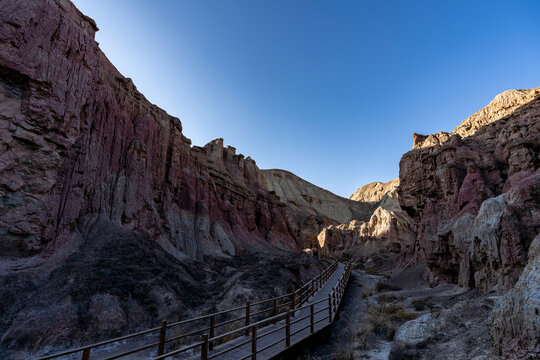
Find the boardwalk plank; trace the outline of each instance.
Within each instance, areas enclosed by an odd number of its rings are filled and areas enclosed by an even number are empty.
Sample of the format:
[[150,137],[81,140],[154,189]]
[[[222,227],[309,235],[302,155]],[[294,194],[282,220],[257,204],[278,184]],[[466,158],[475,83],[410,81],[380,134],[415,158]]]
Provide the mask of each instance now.
[[[282,341],[257,354],[257,360],[265,360],[270,359],[281,353],[287,349],[285,339],[285,328],[266,336],[264,334],[285,325],[285,321],[283,320],[276,323],[265,326],[258,329],[258,335],[257,348],[261,349],[281,339]],[[240,343],[251,339],[251,335],[247,336],[241,336],[226,343],[218,346],[209,352],[209,358],[219,360],[238,360],[247,357],[251,358],[252,350],[252,346],[251,342],[243,345],[238,348],[224,354],[213,357],[213,355],[232,347]],[[309,306],[295,312],[295,316],[291,318],[291,338],[291,347],[312,335],[310,328],[310,308]],[[338,285],[339,280],[346,270],[345,265],[340,263],[336,270],[325,284],[308,300],[307,304],[327,299],[333,288]],[[328,317],[328,309],[324,309],[329,305],[326,300],[314,305],[314,334],[330,324]],[[192,359],[197,359],[197,357],[192,357]]]

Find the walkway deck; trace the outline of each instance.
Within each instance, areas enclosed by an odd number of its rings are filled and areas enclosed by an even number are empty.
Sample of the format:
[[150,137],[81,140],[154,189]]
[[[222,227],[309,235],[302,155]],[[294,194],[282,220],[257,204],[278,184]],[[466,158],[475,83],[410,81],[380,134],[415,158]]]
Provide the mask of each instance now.
[[335,261],[323,271],[300,287],[287,294],[226,310],[189,319],[169,323],[163,321],[161,326],[55,354],[45,355],[40,360],[62,359],[103,360],[121,359],[132,360],[198,359],[205,360],[214,359],[221,360],[270,359],[281,353],[332,323],[345,290],[351,269],[351,263],[344,264]]
[[[340,263],[337,269],[323,286],[313,297],[308,300],[308,305],[315,302],[314,309],[314,334],[332,323],[329,318],[328,301],[329,296],[334,288],[337,288],[339,281],[345,273],[346,268],[344,264]],[[257,331],[257,349],[269,348],[257,353],[256,358],[260,360],[270,359],[286,350],[286,334],[285,319],[274,325],[265,326]],[[216,348],[208,354],[208,359],[229,360],[238,360],[252,358],[252,335],[249,336],[243,336],[228,342]],[[304,305],[301,309],[295,312],[295,316],[291,317],[290,334],[290,346],[293,346],[312,335],[311,328],[311,306]],[[236,349],[221,355],[218,354],[241,343],[246,343]],[[335,311],[332,311],[332,320],[335,313]],[[303,319],[297,322],[292,323],[298,319]]]

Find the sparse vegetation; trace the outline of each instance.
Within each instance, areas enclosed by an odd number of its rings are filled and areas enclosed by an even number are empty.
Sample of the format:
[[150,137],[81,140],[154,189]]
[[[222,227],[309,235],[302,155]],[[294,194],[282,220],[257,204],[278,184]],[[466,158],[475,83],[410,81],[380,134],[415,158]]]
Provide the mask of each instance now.
[[353,360],[354,358],[354,351],[352,347],[353,346],[346,348],[344,348],[340,349],[334,356],[334,360]]
[[375,268],[366,268],[365,270],[366,274],[373,275],[379,275],[379,271]]
[[380,305],[371,303],[367,305],[366,312],[366,321],[370,324],[372,329],[374,333],[387,339],[390,340],[393,336],[397,328],[392,322],[390,316],[391,314],[396,312],[395,306],[388,306],[388,304],[380,304]]
[[364,325],[358,334],[361,346],[367,346],[367,339],[370,333],[374,333],[382,337],[390,340],[394,335],[399,325],[405,321],[408,321],[416,318],[416,314],[407,312],[404,308],[394,303],[389,303],[381,301],[380,303],[369,303],[366,308],[366,316]]
[[376,286],[376,290],[377,292],[388,291],[397,291],[401,290],[401,288],[387,283],[382,282],[378,282]]
[[367,290],[363,292],[361,296],[363,298],[371,297],[373,294],[372,290]]
[[431,307],[432,304],[431,303],[430,298],[425,298],[421,299],[416,299],[412,301],[412,306],[414,307],[415,311],[422,311],[429,307]]
[[397,300],[397,297],[391,294],[382,294],[377,297],[377,301],[379,304],[384,303],[393,302]]

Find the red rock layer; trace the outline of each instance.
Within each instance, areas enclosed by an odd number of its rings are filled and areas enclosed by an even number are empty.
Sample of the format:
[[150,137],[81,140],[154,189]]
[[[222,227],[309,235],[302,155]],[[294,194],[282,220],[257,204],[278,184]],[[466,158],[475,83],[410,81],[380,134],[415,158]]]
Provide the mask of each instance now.
[[[531,90],[507,92],[497,98],[487,107],[468,119],[447,139],[439,137],[426,148],[416,144],[416,148],[404,155],[400,163],[400,175],[399,200],[402,207],[414,219],[417,238],[415,246],[402,253],[403,262],[414,262],[414,258],[426,257],[429,270],[429,279],[433,285],[440,282],[452,282],[487,290],[494,288],[507,288],[516,282],[523,267],[527,261],[528,247],[540,229],[540,88]],[[512,96],[510,103],[505,95]],[[467,137],[461,138],[460,131]],[[497,118],[498,113],[504,117]]]
[[233,148],[223,148],[222,139],[203,147],[190,147],[190,140],[183,136],[180,121],[148,102],[129,79],[122,76],[100,50],[94,38],[97,24],[81,13],[67,0],[43,1],[3,0],[0,9],[0,248],[3,255],[26,256],[45,249],[52,252],[74,236],[83,235],[99,217],[104,217],[125,228],[147,236],[160,244],[171,253],[181,256],[178,250],[191,256],[231,254],[268,247],[293,251],[298,250],[295,237],[289,232],[285,207],[274,194],[267,191],[254,161],[236,154]]

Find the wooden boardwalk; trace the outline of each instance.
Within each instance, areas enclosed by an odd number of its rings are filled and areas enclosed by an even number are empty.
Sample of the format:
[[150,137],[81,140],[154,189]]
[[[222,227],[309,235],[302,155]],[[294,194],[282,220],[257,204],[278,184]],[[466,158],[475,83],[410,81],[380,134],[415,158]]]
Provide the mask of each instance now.
[[[255,349],[256,359],[264,360],[272,358],[331,324],[335,313],[339,306],[338,302],[330,312],[329,302],[335,301],[331,296],[333,289],[337,288],[340,280],[345,276],[346,268],[344,264],[340,263],[337,269],[323,286],[308,300],[308,304],[301,307],[295,313],[294,318],[291,312],[290,323],[290,343],[287,347],[286,319],[282,320],[275,324],[268,325],[256,330],[256,349],[253,348],[253,331],[247,336],[243,336],[228,342],[216,348],[212,351],[208,353],[208,359],[229,360],[238,360],[254,358],[253,355]],[[228,349],[233,348],[239,344],[243,344],[234,350],[227,351]],[[313,318],[311,313],[313,310]]]
[[130,360],[199,359],[203,360],[216,359],[221,360],[270,359],[331,324],[338,309],[347,284],[352,265],[335,261],[322,272],[291,293],[238,307],[194,318],[169,323],[162,321],[161,326],[59,353],[42,356],[39,360],[59,359],[104,360],[121,359]]

